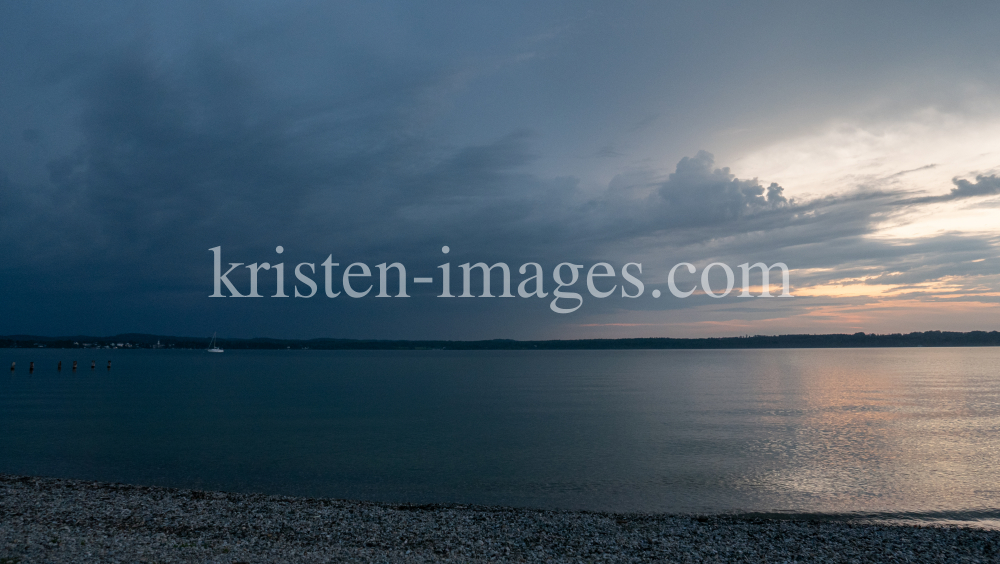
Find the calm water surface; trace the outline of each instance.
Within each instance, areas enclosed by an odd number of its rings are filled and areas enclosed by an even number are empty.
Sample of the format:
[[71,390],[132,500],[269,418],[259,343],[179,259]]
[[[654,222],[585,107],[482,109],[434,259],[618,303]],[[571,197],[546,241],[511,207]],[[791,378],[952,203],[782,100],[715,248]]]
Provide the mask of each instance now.
[[[1000,523],[1000,348],[909,348],[680,351],[369,352],[311,351],[165,351],[0,349],[0,472],[207,489],[406,502],[456,502],[575,509],[675,512],[748,512],[872,516],[883,518]],[[71,360],[80,360],[81,370],[70,371]],[[19,363],[16,372],[7,374],[10,361]]]

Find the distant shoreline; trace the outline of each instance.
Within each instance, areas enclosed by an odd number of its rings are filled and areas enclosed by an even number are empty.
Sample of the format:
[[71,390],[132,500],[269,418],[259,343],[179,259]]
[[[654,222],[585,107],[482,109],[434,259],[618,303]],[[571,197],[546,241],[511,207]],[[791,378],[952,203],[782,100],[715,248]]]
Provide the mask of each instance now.
[[[872,348],[895,347],[969,347],[1000,346],[1000,331],[975,331],[967,332],[927,331],[904,334],[875,334],[871,333],[807,335],[763,335],[703,338],[638,338],[523,341],[504,339],[469,341],[427,340],[293,339],[254,338],[250,339],[218,339],[219,348],[235,350],[439,350],[619,350],[660,349],[766,349],[789,348]],[[66,336],[52,337],[32,335],[18,335],[0,336],[0,348],[83,348],[206,349],[210,339],[142,334],[120,334],[112,336]]]
[[397,504],[199,491],[0,474],[0,562],[158,561],[269,562],[414,562],[443,561],[466,562],[505,561],[543,562],[742,561],[903,562],[990,561],[1000,554],[1000,531],[951,526],[915,526],[844,521],[770,519],[735,515],[709,516],[540,510],[490,506]]

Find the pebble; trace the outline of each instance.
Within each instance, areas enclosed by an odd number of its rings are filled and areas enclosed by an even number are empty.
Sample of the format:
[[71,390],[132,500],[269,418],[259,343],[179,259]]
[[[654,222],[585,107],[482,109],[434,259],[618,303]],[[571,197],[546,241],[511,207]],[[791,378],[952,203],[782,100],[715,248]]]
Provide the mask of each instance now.
[[1000,531],[954,526],[918,526],[807,519],[765,519],[734,515],[707,516],[538,510],[467,505],[411,505],[199,491],[0,474],[0,564],[24,564],[38,562],[183,563],[446,562],[809,562],[852,563],[875,562],[1000,562]]

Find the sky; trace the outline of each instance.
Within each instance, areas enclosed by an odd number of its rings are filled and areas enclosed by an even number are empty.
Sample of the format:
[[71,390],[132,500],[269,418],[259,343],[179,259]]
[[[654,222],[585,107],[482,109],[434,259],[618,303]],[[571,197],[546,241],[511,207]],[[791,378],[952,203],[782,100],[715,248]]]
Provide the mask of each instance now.
[[[1000,8],[997,2],[331,2],[94,2],[0,3],[0,334],[105,335],[129,332],[190,336],[399,339],[546,339],[725,336],[763,334],[1000,330],[1000,44],[994,39]],[[502,297],[501,271],[494,268],[490,297],[463,298],[463,263],[508,264],[513,297]],[[758,269],[744,293],[739,264],[787,264],[792,297],[762,297]],[[237,293],[250,293],[251,264],[283,264],[283,299],[277,269],[258,270],[259,298],[213,295],[215,247]],[[378,264],[404,264],[409,298],[398,297],[397,269],[388,270],[386,297],[380,297]],[[352,289],[374,288],[362,299],[348,296],[341,277],[351,263],[364,263],[372,275],[351,277]],[[526,262],[540,265],[544,296],[520,297],[517,286],[535,271]],[[581,265],[571,285],[571,266],[562,267],[563,292],[580,294],[555,300],[555,268],[562,263]],[[671,294],[667,274],[679,263],[674,286],[696,292],[682,299]],[[442,298],[443,264],[449,264],[452,298]],[[330,257],[332,293],[326,296],[323,263]],[[481,296],[480,272],[472,270],[470,294]],[[626,278],[621,272],[627,263],[643,290]]]

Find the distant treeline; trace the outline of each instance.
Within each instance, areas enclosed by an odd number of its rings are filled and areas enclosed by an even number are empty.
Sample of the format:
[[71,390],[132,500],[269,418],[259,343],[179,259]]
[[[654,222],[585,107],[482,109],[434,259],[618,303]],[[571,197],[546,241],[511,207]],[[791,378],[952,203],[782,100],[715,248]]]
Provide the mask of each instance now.
[[[746,349],[779,348],[823,348],[1000,346],[1000,331],[947,332],[927,331],[904,334],[868,334],[861,332],[852,334],[800,335],[764,335],[712,338],[652,338],[521,341],[501,339],[478,341],[435,341],[325,339],[291,340],[259,338],[251,339],[217,339],[218,346],[224,349],[246,349],[379,350],[588,350],[631,349]],[[18,335],[0,337],[0,348],[83,348],[206,349],[210,339],[136,334],[122,334],[108,337],[77,336],[67,337],[50,337]]]

